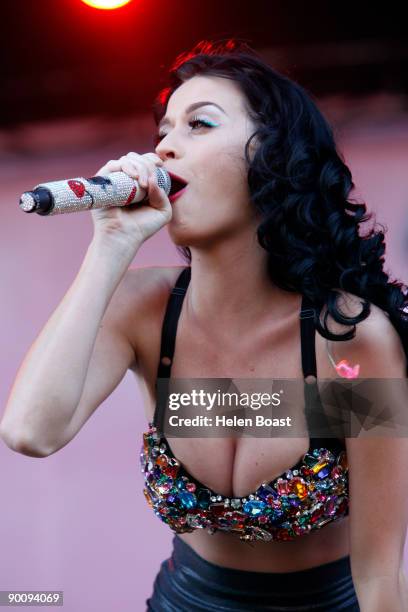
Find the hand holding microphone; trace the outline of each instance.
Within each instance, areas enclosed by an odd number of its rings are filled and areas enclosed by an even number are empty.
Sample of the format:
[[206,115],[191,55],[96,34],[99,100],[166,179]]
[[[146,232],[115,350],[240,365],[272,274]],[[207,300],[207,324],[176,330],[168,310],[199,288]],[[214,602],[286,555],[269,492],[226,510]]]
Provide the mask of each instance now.
[[172,208],[168,197],[171,187],[171,179],[166,170],[160,167],[163,163],[160,157],[153,153],[139,154],[131,152],[117,160],[111,160],[106,164],[90,179],[79,178],[40,184],[34,191],[22,194],[19,207],[26,212],[36,212],[41,215],[52,215],[87,210],[91,211],[94,223],[95,233],[117,234],[140,242],[145,240],[171,220]]
[[94,223],[95,233],[107,233],[111,236],[117,235],[131,239],[132,243],[142,243],[155,233],[172,219],[172,209],[171,204],[167,196],[170,191],[170,177],[168,185],[168,193],[159,187],[156,178],[157,170],[163,163],[160,157],[153,153],[148,153],[141,155],[131,152],[117,160],[111,160],[98,171],[98,175],[105,176],[113,172],[123,172],[137,181],[146,194],[147,200],[138,204],[91,210]]

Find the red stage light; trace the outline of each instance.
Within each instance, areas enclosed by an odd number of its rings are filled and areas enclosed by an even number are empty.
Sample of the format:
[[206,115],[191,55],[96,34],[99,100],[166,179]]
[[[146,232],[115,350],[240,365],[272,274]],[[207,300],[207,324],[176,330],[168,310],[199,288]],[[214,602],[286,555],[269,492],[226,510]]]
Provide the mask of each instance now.
[[86,4],[94,8],[103,9],[110,9],[108,10],[119,8],[129,3],[132,0],[81,0]]

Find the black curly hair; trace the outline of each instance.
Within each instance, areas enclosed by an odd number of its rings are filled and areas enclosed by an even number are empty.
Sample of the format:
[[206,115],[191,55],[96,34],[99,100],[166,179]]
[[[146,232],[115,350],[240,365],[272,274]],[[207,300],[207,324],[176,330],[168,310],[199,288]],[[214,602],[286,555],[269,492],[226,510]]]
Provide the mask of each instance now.
[[[165,114],[169,97],[183,82],[196,75],[213,75],[234,80],[245,95],[249,115],[256,125],[256,130],[246,144],[245,151],[251,200],[261,218],[257,231],[258,242],[268,252],[268,273],[273,283],[285,290],[304,294],[315,304],[315,328],[328,340],[345,341],[355,337],[356,324],[370,315],[370,301],[387,312],[401,339],[408,360],[408,294],[406,284],[392,280],[383,269],[385,247],[384,236],[386,229],[377,222],[365,236],[358,234],[359,223],[372,219],[374,212],[366,213],[366,204],[348,198],[354,186],[350,170],[337,150],[331,126],[318,108],[313,96],[293,80],[279,73],[269,65],[244,41],[232,38],[219,41],[202,40],[191,50],[178,56],[169,71],[169,85],[161,90],[152,106],[156,125]],[[334,286],[363,298],[361,312],[354,317],[346,317],[338,308],[337,299],[340,295]],[[328,313],[340,324],[353,326],[345,334],[332,334],[327,327]],[[186,262],[191,264],[191,253],[189,247],[176,247]],[[251,160],[249,149],[252,138],[257,138],[256,150]],[[327,307],[323,327],[320,322],[320,312],[325,303]],[[383,231],[375,229],[379,224]]]

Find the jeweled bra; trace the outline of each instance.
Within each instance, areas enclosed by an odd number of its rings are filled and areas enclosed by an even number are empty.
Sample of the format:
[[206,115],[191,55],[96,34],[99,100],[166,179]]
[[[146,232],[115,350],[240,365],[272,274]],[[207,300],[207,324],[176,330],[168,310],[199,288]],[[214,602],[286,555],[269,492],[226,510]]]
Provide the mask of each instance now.
[[[144,496],[158,517],[177,533],[191,532],[197,529],[206,529],[210,534],[219,530],[236,534],[242,541],[287,541],[319,529],[325,525],[348,515],[349,511],[348,473],[347,458],[344,441],[337,438],[310,438],[309,449],[295,465],[270,482],[263,482],[254,493],[241,497],[228,497],[218,494],[202,484],[189,473],[173,454],[164,436],[160,435],[164,414],[164,404],[158,403],[148,431],[143,434],[143,445],[140,456],[141,466],[145,481]],[[184,296],[190,279],[191,270],[188,266],[182,271],[170,295],[163,323],[158,378],[170,378],[178,321]],[[312,374],[317,379],[316,369],[314,311],[308,298],[303,295],[300,316],[302,363],[304,378]],[[306,416],[310,415],[308,408],[312,395],[317,389],[317,384],[304,383]]]

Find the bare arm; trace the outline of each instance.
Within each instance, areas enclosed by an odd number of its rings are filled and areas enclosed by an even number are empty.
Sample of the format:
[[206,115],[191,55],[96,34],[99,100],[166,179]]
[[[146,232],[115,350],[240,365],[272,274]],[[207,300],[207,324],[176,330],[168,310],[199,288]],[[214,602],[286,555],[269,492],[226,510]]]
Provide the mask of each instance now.
[[20,367],[10,393],[0,427],[0,435],[11,449],[30,456],[44,457],[59,449],[71,439],[102,401],[114,390],[135,358],[134,350],[128,336],[126,310],[129,300],[129,265],[143,242],[171,220],[172,209],[164,190],[157,185],[156,166],[163,162],[155,153],[138,154],[131,152],[117,160],[111,160],[96,173],[103,176],[112,172],[121,171],[138,180],[147,191],[147,202],[139,204],[91,210],[94,226],[94,236],[78,274],[70,288],[31,347]]
[[[407,465],[408,455],[408,439],[401,434],[399,416],[404,413],[407,402],[407,387],[405,383],[406,359],[401,339],[389,319],[381,309],[373,307],[370,316],[360,324],[360,338],[349,350],[348,356],[352,363],[360,363],[362,379],[377,379],[375,400],[373,395],[369,398],[375,405],[371,415],[386,414],[388,435],[381,435],[382,423],[377,421],[380,431],[374,424],[374,420],[368,417],[359,437],[346,438],[350,485],[350,548],[351,570],[361,612],[405,612],[407,603],[406,580],[403,568],[405,543],[408,521],[408,505],[406,492],[408,485]],[[346,349],[338,348],[342,357]]]
[[99,390],[94,389],[95,398],[88,398],[94,409],[117,386],[135,357],[132,346],[126,335],[122,303],[125,298],[127,282],[126,271],[134,256],[135,251],[96,237],[90,245],[78,274],[68,291],[29,350],[19,369],[8,399],[0,427],[1,436],[11,449],[33,456],[46,456],[59,447],[81,399],[92,356],[94,367],[97,361]]

